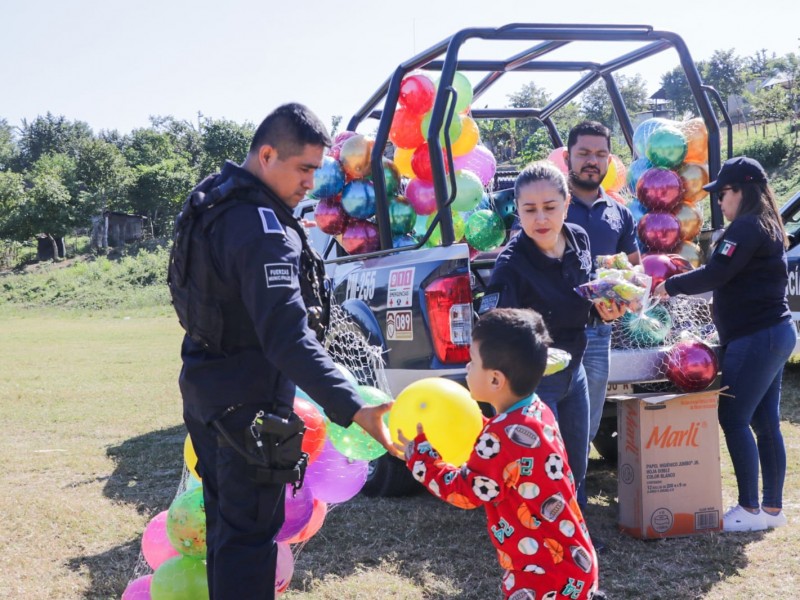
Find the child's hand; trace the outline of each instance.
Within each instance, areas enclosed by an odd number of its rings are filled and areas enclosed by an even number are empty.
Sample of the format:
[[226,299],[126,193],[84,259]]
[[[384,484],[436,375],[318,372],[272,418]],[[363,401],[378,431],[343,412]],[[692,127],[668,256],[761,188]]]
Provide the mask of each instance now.
[[[410,440],[404,436],[402,430],[398,429],[397,432],[399,442],[395,442],[394,446],[396,450],[404,455],[406,461],[408,461],[414,453],[415,448],[414,439]],[[417,423],[417,436],[424,433],[423,428],[421,423]]]

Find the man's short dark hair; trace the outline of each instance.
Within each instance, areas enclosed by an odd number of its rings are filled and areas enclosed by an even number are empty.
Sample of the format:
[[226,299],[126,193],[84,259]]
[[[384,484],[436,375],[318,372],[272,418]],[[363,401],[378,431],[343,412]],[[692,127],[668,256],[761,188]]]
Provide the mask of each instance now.
[[575,126],[571,129],[568,136],[567,149],[570,150],[577,142],[578,137],[584,135],[605,137],[610,151],[611,147],[611,133],[609,129],[601,123],[596,121],[583,121]]
[[501,371],[508,380],[513,393],[520,397],[528,396],[536,389],[545,371],[548,345],[552,342],[543,319],[539,313],[531,309],[504,308],[492,310],[482,315],[473,329],[472,341],[480,343],[480,356],[484,368]]
[[306,145],[330,147],[332,142],[325,125],[308,107],[298,103],[288,103],[278,107],[262,121],[255,133],[250,146],[250,153],[265,145],[273,146],[277,151],[279,156],[283,159],[301,154]]

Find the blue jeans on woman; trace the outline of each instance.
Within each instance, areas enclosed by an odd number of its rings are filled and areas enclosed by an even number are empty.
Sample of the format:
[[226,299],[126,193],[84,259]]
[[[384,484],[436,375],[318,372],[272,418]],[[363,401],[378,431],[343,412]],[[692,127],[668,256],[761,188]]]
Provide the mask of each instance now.
[[576,489],[580,487],[585,477],[588,458],[589,410],[589,397],[584,366],[578,362],[578,365],[548,376],[544,377],[535,391],[538,396],[554,413],[566,449],[568,462],[573,476]]
[[721,366],[722,372],[722,386],[729,386],[725,393],[734,397],[720,396],[718,412],[720,425],[724,433],[737,480],[739,505],[748,508],[759,508],[759,463],[763,482],[762,501],[764,506],[782,509],[782,494],[786,468],[786,456],[784,443],[780,428],[780,398],[783,369],[794,348],[797,336],[793,321],[786,321],[729,342],[723,350]]

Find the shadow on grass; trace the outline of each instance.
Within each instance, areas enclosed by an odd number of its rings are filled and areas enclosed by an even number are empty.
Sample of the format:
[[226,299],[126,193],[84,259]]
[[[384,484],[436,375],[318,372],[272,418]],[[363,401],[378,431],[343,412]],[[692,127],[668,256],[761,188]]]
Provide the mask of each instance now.
[[[105,496],[115,501],[133,505],[139,513],[151,517],[167,508],[174,497],[182,475],[183,443],[187,432],[182,425],[152,432],[126,440],[120,444],[107,448],[107,455],[114,460],[116,467],[107,480],[103,490]],[[90,586],[83,598],[98,599],[119,598],[132,576],[139,555],[141,538],[136,538],[100,554],[89,556],[79,556],[68,559],[66,564],[72,570],[89,572]]]

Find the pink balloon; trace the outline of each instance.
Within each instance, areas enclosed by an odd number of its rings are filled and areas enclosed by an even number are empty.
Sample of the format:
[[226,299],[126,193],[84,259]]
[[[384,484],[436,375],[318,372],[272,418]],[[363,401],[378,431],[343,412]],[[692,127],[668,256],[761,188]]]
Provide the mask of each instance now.
[[683,196],[683,186],[681,178],[675,171],[654,167],[644,172],[637,182],[636,196],[639,200],[648,210],[669,212],[676,208]]
[[294,493],[291,485],[287,485],[285,497],[285,521],[276,538],[277,541],[284,541],[292,537],[301,531],[309,521],[313,512],[313,494],[309,485],[305,485]]
[[664,369],[666,377],[676,386],[684,392],[696,392],[706,389],[716,378],[718,370],[718,360],[716,354],[709,346],[698,340],[685,340],[677,343],[667,352]]
[[342,146],[343,146],[344,142],[358,134],[353,131],[349,131],[345,130],[337,134],[333,142],[332,147],[328,150],[328,154],[338,160],[339,160]]
[[306,473],[306,482],[311,486],[315,498],[328,503],[339,503],[347,501],[356,495],[361,489],[366,481],[368,472],[368,461],[357,461],[347,458],[339,452],[327,438],[322,451],[314,463],[308,466]]
[[155,571],[161,564],[172,557],[179,556],[179,552],[173,547],[169,540],[167,533],[166,524],[168,511],[165,510],[157,514],[148,524],[143,532],[142,541],[142,552],[148,565]]
[[277,545],[278,549],[276,570],[275,587],[275,591],[279,594],[285,592],[290,584],[293,575],[294,567],[294,558],[290,547],[288,543],[278,542]]
[[487,186],[495,175],[497,164],[495,157],[487,147],[479,144],[472,151],[462,156],[454,157],[454,166],[455,170],[467,170],[471,171],[478,176],[484,186]]
[[153,575],[151,574],[140,577],[129,582],[121,597],[121,600],[151,600],[150,588]]
[[569,170],[564,157],[564,152],[567,150],[566,145],[552,150],[546,159],[555,164],[566,176]]
[[637,226],[637,230],[639,237],[649,250],[657,252],[668,252],[674,249],[681,243],[680,230],[680,223],[677,217],[671,213],[653,212],[649,212],[640,219]]
[[414,178],[409,181],[406,187],[406,197],[418,215],[428,215],[433,213],[437,209],[435,191],[433,183],[422,179]]
[[346,227],[349,217],[343,208],[339,197],[325,198],[320,200],[315,208],[314,213],[315,220],[321,231],[330,235],[337,235],[343,233]]
[[349,254],[358,254],[376,251],[380,249],[380,242],[379,233],[376,225],[369,221],[358,219],[351,219],[348,223],[342,236],[342,245]]

